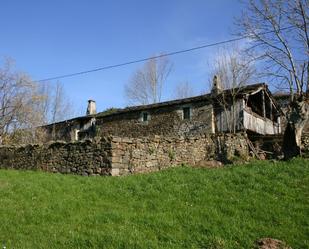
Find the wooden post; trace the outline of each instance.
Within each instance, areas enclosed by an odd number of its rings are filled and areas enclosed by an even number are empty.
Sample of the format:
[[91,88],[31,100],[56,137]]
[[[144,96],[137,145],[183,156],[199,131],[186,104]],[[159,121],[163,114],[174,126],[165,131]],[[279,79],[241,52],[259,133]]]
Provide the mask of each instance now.
[[265,102],[265,94],[263,90],[262,93],[262,115],[265,119],[266,115]]
[[271,121],[275,121],[273,119],[273,106],[271,98],[270,101],[270,117]]

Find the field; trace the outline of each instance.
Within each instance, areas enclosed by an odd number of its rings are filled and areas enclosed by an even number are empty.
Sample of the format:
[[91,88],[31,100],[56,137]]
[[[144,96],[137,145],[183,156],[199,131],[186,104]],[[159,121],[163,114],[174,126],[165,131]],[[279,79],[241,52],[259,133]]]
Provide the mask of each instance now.
[[38,172],[6,170],[0,170],[0,248],[5,245],[7,249],[16,248],[217,248],[252,248],[258,238],[271,237],[286,241],[293,248],[309,248],[309,161],[296,159],[287,163],[265,162],[256,162],[242,166],[227,167],[219,169],[201,169],[186,167],[174,168],[151,174],[122,177],[85,177]]

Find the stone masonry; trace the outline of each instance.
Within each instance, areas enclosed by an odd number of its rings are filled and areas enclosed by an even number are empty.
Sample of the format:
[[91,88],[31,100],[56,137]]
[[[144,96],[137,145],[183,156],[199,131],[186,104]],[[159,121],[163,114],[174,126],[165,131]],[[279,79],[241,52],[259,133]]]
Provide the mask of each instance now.
[[164,137],[158,136],[139,138],[124,138],[114,137],[112,140],[112,163],[114,172],[119,172],[120,175],[141,172],[149,172],[172,166],[183,164],[196,165],[202,164],[206,161],[215,160],[228,161],[232,160],[235,156],[244,158],[248,158],[248,148],[245,135],[243,134],[230,134],[212,135],[208,134],[191,137],[182,138],[176,137]]
[[43,171],[75,174],[87,176],[100,175],[124,175],[134,173],[155,171],[165,168],[182,164],[198,165],[204,161],[215,160],[230,161],[234,156],[243,157],[248,157],[248,150],[245,134],[228,134],[214,135],[208,134],[185,138],[156,136],[139,138],[128,138],[111,136],[80,142],[73,142],[69,143],[61,142],[57,142],[41,145],[29,145],[17,147],[11,146],[0,146],[0,168],[5,168],[31,170],[41,170]]
[[0,146],[0,168],[5,168],[29,170],[41,170],[50,172],[69,173],[83,175],[108,175],[112,173],[111,162],[111,138],[103,138],[97,141],[92,141],[88,140],[81,142],[70,143],[60,142],[56,142],[48,144],[38,145],[29,145],[17,147],[13,146]]
[[[206,133],[215,133],[212,129],[213,118],[212,107],[209,103],[205,101],[194,102],[187,105],[174,105],[157,108],[149,109],[145,111],[130,111],[117,114],[100,117],[101,116],[96,117],[96,123],[97,135],[102,136],[113,135],[123,137],[131,137],[138,138],[157,135],[162,136],[191,136]],[[189,107],[191,112],[191,116],[189,120],[183,119],[183,114],[182,107]],[[141,119],[141,115],[146,112],[149,116],[149,121],[143,122]]]

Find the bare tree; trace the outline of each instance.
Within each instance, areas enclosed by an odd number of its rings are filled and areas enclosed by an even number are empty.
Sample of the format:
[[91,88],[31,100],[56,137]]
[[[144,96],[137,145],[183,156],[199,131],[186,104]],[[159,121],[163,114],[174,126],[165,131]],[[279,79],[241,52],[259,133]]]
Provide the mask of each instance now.
[[57,82],[53,84],[49,82],[44,82],[46,83],[41,83],[37,85],[37,94],[41,99],[40,103],[38,103],[37,108],[42,117],[42,124],[53,123],[61,121],[72,117],[75,113],[75,111],[68,96],[67,96],[62,83],[61,82]]
[[236,98],[239,92],[246,85],[253,81],[256,75],[256,69],[254,64],[243,52],[239,47],[239,45],[235,45],[230,47],[224,47],[219,49],[213,61],[208,63],[212,66],[212,75],[215,75],[214,83],[212,79],[209,79],[210,84],[215,84],[219,90],[229,89],[228,94],[229,95],[225,95],[223,91],[221,94],[217,95],[217,100],[222,109],[224,113],[228,131],[235,133],[236,131],[237,122],[235,112]]
[[51,105],[52,97],[54,90],[50,82],[41,82],[41,83],[37,85],[37,90],[38,94],[41,98],[41,101],[37,104],[38,113],[40,113],[42,118],[41,124],[43,125],[51,122],[51,113],[50,115],[51,109]]
[[256,74],[256,70],[254,62],[244,53],[243,49],[240,49],[240,45],[235,44],[229,47],[223,47],[218,50],[213,61],[209,62],[210,65],[212,65],[212,75],[218,75],[221,81],[221,85],[223,89],[230,89],[235,91],[240,88],[255,80]]
[[19,128],[23,128],[29,124],[31,116],[30,111],[32,104],[35,100],[33,93],[34,86],[27,75],[14,71],[13,64],[11,60],[7,59],[4,63],[3,67],[0,70],[0,134],[1,138],[13,130]]
[[171,71],[171,64],[166,57],[161,57],[148,60],[144,65],[144,66],[136,71],[129,82],[125,87],[125,96],[129,104],[145,104],[156,103],[161,101],[163,86],[165,82]]
[[38,91],[37,85],[26,74],[16,71],[14,64],[11,59],[6,59],[3,65],[0,69],[0,132],[1,142],[6,143],[33,143],[36,139],[36,127],[43,124],[44,118],[40,107],[44,98]]
[[53,89],[53,95],[49,96],[51,100],[50,110],[51,114],[51,120],[49,120],[53,123],[69,118],[73,112],[72,110],[72,106],[70,102],[66,96],[65,93],[63,86],[60,82],[57,82]]
[[53,95],[48,96],[49,103],[47,105],[49,104],[50,114],[50,122],[54,124],[53,127],[52,137],[54,138],[55,136],[55,123],[59,121],[62,121],[68,118],[72,112],[72,108],[70,103],[66,98],[63,86],[60,82],[57,82],[53,89]]
[[280,88],[289,90],[290,100],[289,110],[286,116],[288,123],[285,133],[283,149],[286,159],[301,153],[301,137],[303,129],[309,117],[308,95],[309,77],[309,35],[308,31],[309,11],[309,0],[249,0],[246,6],[247,7],[238,21],[241,36],[247,36],[253,44],[247,51],[257,60],[263,61],[265,75],[270,77],[278,82]]
[[43,137],[41,133],[37,127],[47,123],[60,120],[60,119],[68,117],[72,109],[69,108],[69,103],[64,94],[62,86],[58,83],[54,89],[48,84],[38,84],[32,81],[29,76],[16,70],[11,59],[6,59],[2,67],[0,67],[0,143],[28,143],[37,142],[39,137]]
[[175,94],[175,98],[179,99],[186,98],[194,96],[194,92],[193,88],[189,82],[187,81],[186,81],[179,83],[176,87],[174,92]]

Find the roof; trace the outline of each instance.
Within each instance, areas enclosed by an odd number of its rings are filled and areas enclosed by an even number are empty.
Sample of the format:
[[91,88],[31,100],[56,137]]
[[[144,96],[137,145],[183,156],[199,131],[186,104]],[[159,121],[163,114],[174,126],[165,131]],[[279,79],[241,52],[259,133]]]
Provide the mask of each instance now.
[[51,123],[46,125],[38,126],[41,127],[48,127],[50,126],[59,124],[64,123],[68,123],[79,120],[90,120],[92,118],[96,117],[96,115],[86,115],[84,116],[75,117],[70,119],[69,119],[53,123]]
[[190,103],[195,102],[204,101],[202,100],[208,101],[210,100],[211,94],[203,94],[205,95],[201,95],[193,97],[168,101],[156,103],[152,104],[135,106],[127,107],[122,109],[118,109],[118,110],[114,112],[109,114],[105,114],[104,112],[101,112],[97,114],[97,117],[108,116],[122,113],[129,112],[146,110],[159,108],[161,107],[172,106],[177,105]]
[[[103,112],[96,114],[96,117],[103,117],[115,115],[130,112],[140,111],[159,108],[162,107],[172,106],[179,105],[187,104],[189,103],[203,101],[209,101],[209,103],[214,96],[214,95],[210,93],[206,94],[205,94],[197,96],[186,98],[162,102],[152,104],[135,106],[127,107],[122,109],[118,109],[118,110],[112,113],[106,114]],[[247,86],[236,88],[233,89],[233,92],[236,92],[238,96],[246,94],[251,94],[259,90],[267,88],[267,85],[264,83],[260,83],[256,84],[248,85]],[[222,94],[232,94],[232,90],[230,89],[225,89],[227,90],[223,90]]]
[[[179,99],[152,104],[135,106],[128,107],[121,109],[116,109],[113,113],[100,112],[96,114],[78,117],[63,121],[58,122],[54,124],[65,123],[70,123],[71,121],[84,120],[88,120],[95,117],[97,118],[102,117],[107,117],[125,113],[132,112],[147,110],[170,106],[180,105],[197,102],[201,101],[205,101],[210,103],[214,95],[211,93],[201,95],[187,98]],[[230,95],[236,93],[237,96],[251,95],[263,89],[267,91],[270,97],[274,99],[271,94],[271,93],[268,89],[267,85],[264,83],[259,83],[253,84],[237,88],[223,90],[221,94]],[[47,126],[52,125],[52,124],[48,124]]]

